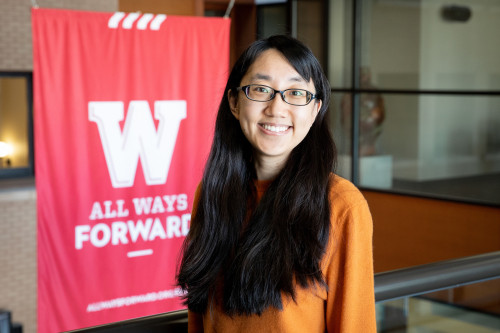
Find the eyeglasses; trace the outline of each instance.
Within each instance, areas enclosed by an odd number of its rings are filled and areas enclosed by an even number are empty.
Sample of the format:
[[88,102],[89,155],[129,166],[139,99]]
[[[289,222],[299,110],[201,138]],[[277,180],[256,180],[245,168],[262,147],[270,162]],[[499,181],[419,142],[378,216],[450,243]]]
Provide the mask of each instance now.
[[288,89],[280,91],[265,85],[250,84],[252,85],[248,85],[236,88],[237,91],[243,91],[248,99],[255,101],[262,102],[266,102],[272,100],[278,92],[281,96],[282,100],[286,103],[297,106],[304,106],[310,103],[312,100],[318,98],[315,94],[303,89]]

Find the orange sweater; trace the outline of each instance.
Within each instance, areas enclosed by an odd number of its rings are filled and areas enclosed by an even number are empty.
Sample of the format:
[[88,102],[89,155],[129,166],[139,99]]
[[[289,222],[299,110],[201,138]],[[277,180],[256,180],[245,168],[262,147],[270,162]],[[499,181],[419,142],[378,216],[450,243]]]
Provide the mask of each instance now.
[[[324,276],[329,288],[328,292],[321,288],[306,289],[296,286],[296,302],[287,298],[283,298],[283,310],[269,308],[261,315],[228,317],[218,306],[208,308],[204,315],[188,311],[188,332],[301,332],[320,332],[365,333],[376,332],[372,248],[372,221],[367,202],[357,188],[348,181],[336,175],[330,192],[332,229],[326,253],[322,262]],[[270,182],[257,182],[258,199],[260,200]]]

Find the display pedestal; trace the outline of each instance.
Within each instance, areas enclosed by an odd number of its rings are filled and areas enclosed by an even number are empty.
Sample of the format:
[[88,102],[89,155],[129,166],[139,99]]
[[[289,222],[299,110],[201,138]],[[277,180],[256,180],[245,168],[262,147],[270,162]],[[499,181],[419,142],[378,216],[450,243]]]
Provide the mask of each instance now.
[[[386,189],[392,187],[392,177],[393,157],[390,155],[377,155],[373,156],[368,156],[360,157],[360,164],[359,168],[360,172],[360,185],[364,187],[379,188]],[[340,175],[349,179],[351,178],[351,156],[345,155],[340,155],[338,160],[339,172]]]

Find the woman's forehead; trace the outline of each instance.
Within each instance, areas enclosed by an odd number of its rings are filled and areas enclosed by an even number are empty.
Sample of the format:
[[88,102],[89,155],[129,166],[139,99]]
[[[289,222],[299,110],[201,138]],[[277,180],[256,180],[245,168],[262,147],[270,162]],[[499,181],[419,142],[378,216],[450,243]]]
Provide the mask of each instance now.
[[278,80],[294,83],[302,83],[309,84],[312,80],[306,81],[289,62],[282,53],[275,49],[268,49],[260,54],[250,66],[243,78],[247,81],[269,81],[267,82]]

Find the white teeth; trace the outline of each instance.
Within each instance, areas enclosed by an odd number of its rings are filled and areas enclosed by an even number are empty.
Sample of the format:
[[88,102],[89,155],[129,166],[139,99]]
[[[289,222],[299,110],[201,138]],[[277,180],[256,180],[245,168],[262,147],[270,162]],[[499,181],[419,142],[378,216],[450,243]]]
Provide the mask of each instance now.
[[264,124],[263,123],[262,127],[269,131],[275,132],[277,133],[286,131],[289,128],[286,126],[275,126]]

